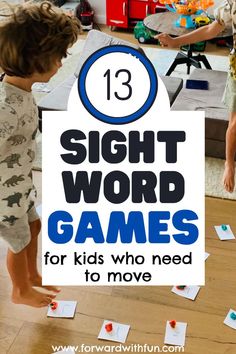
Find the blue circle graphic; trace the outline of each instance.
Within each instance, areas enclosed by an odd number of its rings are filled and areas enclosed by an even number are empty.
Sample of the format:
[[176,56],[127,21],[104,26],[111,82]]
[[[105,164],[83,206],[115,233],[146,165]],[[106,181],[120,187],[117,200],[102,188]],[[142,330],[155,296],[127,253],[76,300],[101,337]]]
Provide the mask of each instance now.
[[[78,80],[78,92],[81,100],[84,106],[89,113],[97,119],[106,123],[113,124],[126,124],[134,121],[138,119],[144,115],[151,107],[155,100],[157,94],[158,86],[158,82],[156,73],[154,68],[150,60],[137,50],[131,47],[123,45],[113,45],[111,46],[102,48],[93,53],[86,61],[83,65],[80,72]],[[116,52],[119,52],[132,55],[136,58],[143,64],[147,71],[150,79],[150,89],[147,100],[145,102],[138,110],[131,114],[126,116],[118,117],[114,117],[104,114],[95,108],[89,99],[86,90],[86,80],[88,72],[90,68],[96,60],[105,55]]]

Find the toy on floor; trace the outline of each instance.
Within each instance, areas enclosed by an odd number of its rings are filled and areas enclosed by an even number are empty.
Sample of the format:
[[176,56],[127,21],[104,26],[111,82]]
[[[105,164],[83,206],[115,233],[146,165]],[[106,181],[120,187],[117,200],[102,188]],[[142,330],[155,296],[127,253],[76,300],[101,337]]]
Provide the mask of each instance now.
[[234,240],[235,238],[235,237],[230,227],[230,225],[222,224],[223,225],[214,226],[215,229],[218,236],[221,241],[228,240]]
[[181,322],[177,322],[176,320],[166,321],[166,329],[164,341],[165,344],[173,345],[184,346],[185,344],[186,331],[187,327],[187,323]]
[[172,320],[170,321],[169,322],[170,326],[173,328],[177,327],[176,326],[176,320]]
[[49,317],[60,318],[74,318],[77,304],[77,301],[65,301],[60,300],[56,301],[52,301],[48,308],[47,316]]
[[112,323],[107,323],[105,326],[106,332],[108,332],[108,333],[112,332],[113,328]]
[[235,311],[232,309],[230,309],[224,321],[224,324],[234,329],[235,331],[236,329],[236,311]]
[[98,339],[101,339],[116,342],[125,343],[130,329],[130,325],[123,324],[115,322],[112,322],[105,320],[104,321],[98,336]]
[[55,301],[54,301],[50,303],[50,306],[53,311],[55,311],[57,309],[58,305],[59,304]]
[[80,0],[75,10],[75,16],[80,20],[82,29],[85,30],[91,30],[93,27],[93,20],[94,12],[91,6],[87,0]]
[[149,42],[156,42],[158,41],[153,38],[157,33],[157,32],[151,30],[146,27],[143,23],[143,21],[138,21],[134,29],[134,35],[135,37],[141,44]]
[[211,0],[160,0],[160,3],[165,4],[166,8],[170,11],[181,15],[179,17],[176,21],[175,24],[176,27],[184,27],[188,29],[197,27],[196,26],[195,21],[193,20],[191,16],[194,15],[199,15],[203,13],[206,13],[206,9],[214,4],[215,3]]
[[181,287],[183,286],[174,286],[171,291],[177,295],[178,295],[187,299],[189,299],[193,301],[195,300],[199,292],[200,288],[199,286],[184,286],[184,288]]
[[180,285],[175,287],[179,290],[183,290],[187,287],[183,285]]

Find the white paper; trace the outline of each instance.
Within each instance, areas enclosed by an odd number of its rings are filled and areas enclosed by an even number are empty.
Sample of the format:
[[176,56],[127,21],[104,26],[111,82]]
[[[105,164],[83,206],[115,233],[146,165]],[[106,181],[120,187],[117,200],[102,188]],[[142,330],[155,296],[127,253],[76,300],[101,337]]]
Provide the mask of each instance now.
[[[102,339],[112,341],[123,343],[125,343],[130,327],[130,325],[128,325],[117,323],[112,321],[104,320],[104,321],[99,334],[98,337],[98,339]],[[112,323],[113,330],[111,332],[107,332],[105,328],[105,325],[109,323]]]
[[210,255],[208,252],[205,252],[205,262]]
[[214,226],[218,236],[220,239],[221,240],[230,240],[235,239],[235,237],[229,225],[225,225],[227,226],[227,229],[225,230],[222,229],[222,225],[218,226]]
[[169,323],[169,321],[167,321],[166,325],[166,329],[164,343],[166,344],[173,345],[184,346],[185,344],[185,339],[186,333],[187,323],[179,322],[176,323],[176,327],[174,328],[171,327]]
[[174,286],[171,291],[176,294],[183,297],[188,299],[195,300],[196,297],[200,289],[200,287],[198,286],[187,286],[182,290],[177,289],[177,288],[178,287]]
[[56,309],[54,310],[53,311],[49,305],[47,315],[49,317],[54,317],[69,318],[73,318],[75,313],[77,302],[78,301],[56,301],[58,305]]
[[235,313],[236,315],[236,311],[231,309],[230,309],[224,321],[224,325],[225,324],[230,327],[234,329],[236,329],[236,320],[231,319],[230,316],[231,313]]

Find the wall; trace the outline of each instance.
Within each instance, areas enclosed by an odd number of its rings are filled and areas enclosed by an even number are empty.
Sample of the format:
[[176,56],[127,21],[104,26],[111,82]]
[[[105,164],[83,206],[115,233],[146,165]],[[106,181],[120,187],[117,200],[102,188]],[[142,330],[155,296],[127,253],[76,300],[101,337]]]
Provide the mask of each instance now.
[[90,5],[92,6],[95,12],[95,21],[96,23],[105,24],[106,22],[106,0],[89,0]]

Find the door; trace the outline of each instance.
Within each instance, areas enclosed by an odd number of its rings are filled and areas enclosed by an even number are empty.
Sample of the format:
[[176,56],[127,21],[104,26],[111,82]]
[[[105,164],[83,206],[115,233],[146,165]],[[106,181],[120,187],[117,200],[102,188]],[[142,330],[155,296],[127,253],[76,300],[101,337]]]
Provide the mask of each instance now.
[[122,27],[127,28],[128,26],[128,0],[106,0],[106,9],[107,25],[110,26]]
[[136,19],[143,20],[149,14],[150,14],[149,0],[130,0],[129,3],[129,18],[132,19]]

